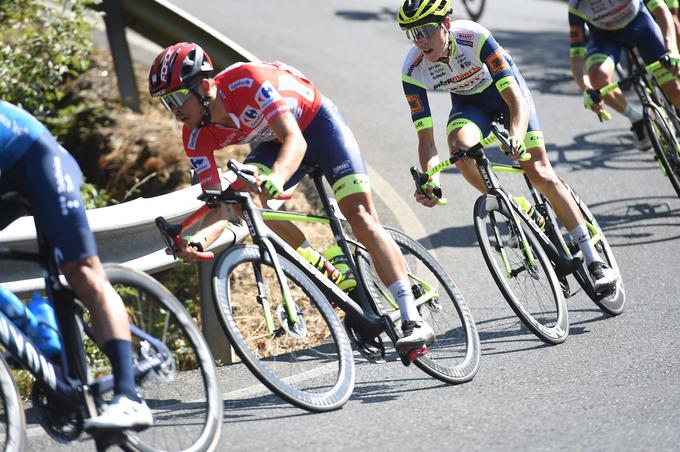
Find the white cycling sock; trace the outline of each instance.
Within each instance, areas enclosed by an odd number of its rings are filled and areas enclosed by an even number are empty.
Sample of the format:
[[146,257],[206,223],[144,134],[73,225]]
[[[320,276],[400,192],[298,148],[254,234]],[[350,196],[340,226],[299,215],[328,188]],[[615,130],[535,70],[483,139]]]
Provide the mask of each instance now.
[[628,103],[622,114],[628,118],[631,122],[632,123],[634,123],[642,119],[643,119],[643,115],[641,111],[638,110],[631,107],[630,103]]
[[568,232],[573,240],[577,243],[583,254],[587,266],[596,261],[603,262],[597,251],[592,244],[586,224],[580,224]]
[[388,288],[392,295],[396,300],[402,317],[402,321],[422,321],[422,318],[416,307],[411,289],[408,280],[398,280],[388,286]]

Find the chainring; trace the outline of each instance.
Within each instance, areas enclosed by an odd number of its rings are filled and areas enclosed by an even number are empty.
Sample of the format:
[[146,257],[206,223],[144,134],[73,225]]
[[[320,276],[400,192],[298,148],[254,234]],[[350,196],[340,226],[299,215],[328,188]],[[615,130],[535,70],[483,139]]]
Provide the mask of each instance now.
[[38,414],[38,418],[41,425],[44,429],[52,438],[61,443],[68,443],[77,439],[81,434],[83,430],[83,417],[79,408],[70,405],[52,393],[45,385],[38,381],[35,381],[32,387],[32,403]]

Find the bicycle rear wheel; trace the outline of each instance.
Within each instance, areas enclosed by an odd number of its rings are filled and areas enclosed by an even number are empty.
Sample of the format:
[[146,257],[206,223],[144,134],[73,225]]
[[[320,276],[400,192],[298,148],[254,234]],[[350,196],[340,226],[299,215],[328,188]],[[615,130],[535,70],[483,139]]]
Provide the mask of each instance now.
[[677,137],[678,133],[668,115],[674,114],[663,109],[648,106],[644,109],[645,119],[645,124],[651,141],[660,164],[664,173],[669,179],[677,195],[680,196],[680,144]]
[[[566,303],[552,265],[549,259],[528,225],[518,216],[519,223],[515,223],[507,207],[495,195],[485,195],[478,198],[474,208],[474,222],[478,240],[485,261],[505,299],[516,314],[535,335],[545,342],[555,344],[563,342],[568,337],[569,325]],[[518,225],[523,228],[534,262],[530,262],[525,251],[519,234]]]
[[[398,230],[386,227],[386,231],[398,246],[406,261],[409,279],[417,304],[418,299],[422,300],[418,308],[424,320],[432,326],[436,336],[435,341],[428,348],[428,353],[416,359],[415,364],[425,372],[433,377],[450,384],[456,384],[470,381],[475,375],[479,368],[481,349],[477,329],[469,309],[459,291],[445,270],[422,245]],[[388,290],[378,276],[367,252],[357,248],[355,256],[358,271],[376,307],[385,315],[399,309]]]
[[464,0],[463,4],[467,13],[472,21],[478,21],[482,15],[485,5],[485,0]]
[[4,452],[19,452],[24,450],[26,445],[26,436],[25,438],[26,424],[25,417],[21,399],[10,369],[4,358],[0,354],[0,446]]
[[[350,397],[354,387],[355,372],[351,345],[340,320],[324,296],[311,280],[289,260],[279,256],[279,261],[295,304],[300,322],[291,324],[284,310],[281,288],[269,256],[255,245],[243,245],[232,248],[221,255],[215,264],[213,275],[213,289],[218,317],[231,344],[244,363],[261,382],[281,398],[298,407],[313,412],[324,412],[341,408]],[[267,330],[267,318],[271,319],[272,331]],[[258,272],[262,282],[258,288]]]
[[[565,186],[570,193],[577,205],[585,221],[589,231],[593,245],[600,256],[607,265],[615,271],[619,278],[619,280],[614,291],[604,294],[598,294],[593,291],[588,270],[584,260],[581,260],[581,268],[576,279],[589,297],[602,310],[614,316],[622,313],[626,300],[626,294],[621,274],[612,249],[601,226],[586,204],[567,183],[563,182]],[[579,250],[578,245],[574,244],[565,227],[562,225],[561,230],[565,243],[571,243],[569,251],[573,254]],[[550,203],[546,200],[545,205],[551,209]],[[551,218],[556,218],[555,214],[551,212]]]
[[[154,424],[142,432],[126,432],[123,447],[133,450],[214,450],[219,440],[223,411],[222,399],[218,384],[213,358],[194,321],[175,296],[156,280],[144,273],[120,266],[108,266],[104,267],[111,283],[125,304],[129,322],[161,342],[170,353],[163,364],[155,367],[138,382],[138,392],[142,395],[153,414]],[[110,374],[110,365],[108,360],[94,344],[85,342],[90,371],[95,379]],[[133,334],[133,359],[137,361],[157,352],[150,343]]]

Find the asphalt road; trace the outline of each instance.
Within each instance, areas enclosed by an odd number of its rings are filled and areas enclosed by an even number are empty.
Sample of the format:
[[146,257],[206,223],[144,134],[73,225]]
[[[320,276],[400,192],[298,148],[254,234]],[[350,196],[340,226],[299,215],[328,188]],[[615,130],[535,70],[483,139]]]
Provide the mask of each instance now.
[[[521,326],[496,288],[479,251],[472,225],[472,206],[478,194],[454,171],[442,176],[449,206],[427,210],[413,202],[408,167],[416,161],[416,140],[400,85],[400,67],[409,45],[393,20],[399,2],[382,0],[286,0],[231,1],[175,0],[175,4],[212,26],[264,60],[280,60],[299,68],[341,108],[355,133],[369,165],[381,175],[405,204],[393,202],[392,194],[376,192],[384,222],[409,229],[415,216],[420,219],[426,240],[453,277],[468,302],[479,327],[483,354],[480,372],[471,383],[453,387],[440,384],[417,369],[403,367],[392,354],[384,364],[372,365],[358,359],[356,392],[345,407],[337,412],[312,415],[288,405],[257,385],[257,381],[238,365],[222,369],[225,412],[221,449],[245,451],[342,450],[502,450],[563,451],[680,450],[680,306],[676,279],[680,238],[680,203],[668,181],[663,178],[651,154],[633,150],[626,120],[616,117],[604,126],[584,109],[568,68],[567,16],[565,3],[547,0],[491,0],[481,21],[516,60],[533,93],[554,167],[585,199],[599,219],[619,261],[628,295],[626,311],[615,319],[602,314],[582,293],[569,300],[571,328],[567,342],[549,348]],[[446,94],[431,96],[441,155],[445,153],[445,122],[450,105]],[[56,448],[40,435],[30,441],[34,448]]]

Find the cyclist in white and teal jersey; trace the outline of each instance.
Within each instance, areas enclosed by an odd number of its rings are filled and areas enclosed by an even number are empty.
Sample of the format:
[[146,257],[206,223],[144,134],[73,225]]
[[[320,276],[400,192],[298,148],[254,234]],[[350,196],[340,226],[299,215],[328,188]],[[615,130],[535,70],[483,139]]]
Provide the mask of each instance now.
[[[114,396],[100,415],[86,420],[84,424],[86,431],[137,429],[148,427],[153,421],[151,411],[136,392],[132,360],[131,335],[124,304],[109,282],[97,253],[96,243],[89,226],[80,190],[82,174],[74,158],[59,145],[43,124],[26,111],[0,99],[0,197],[9,193],[18,193],[29,201],[37,228],[42,231],[67,281],[91,314],[98,343],[111,362],[114,385]],[[0,211],[0,225],[6,225],[9,220],[5,211]],[[54,306],[57,311],[62,308],[58,302]]]
[[[570,47],[570,63],[573,76],[584,94],[584,104],[599,115],[604,111],[602,103],[594,104],[585,90],[592,88],[600,88],[612,82],[612,76],[623,46],[635,46],[646,65],[659,60],[671,71],[663,68],[654,74],[667,97],[676,107],[680,107],[680,86],[674,78],[678,73],[680,58],[678,54],[675,29],[669,9],[662,0],[645,0],[646,9],[641,0],[569,0]],[[618,89],[604,97],[604,103],[630,119],[637,141],[645,138],[641,112],[628,104],[622,92]],[[589,39],[586,38],[585,25],[589,27]]]
[[[417,132],[419,159],[424,171],[439,163],[427,91],[445,91],[451,93],[452,107],[447,124],[447,137],[450,151],[473,146],[490,133],[490,124],[499,114],[503,115],[513,148],[510,152],[515,160],[520,149],[526,149],[531,156],[530,160],[519,163],[535,187],[548,197],[562,222],[582,250],[596,289],[601,290],[614,286],[617,279],[616,273],[604,263],[591,243],[586,224],[573,200],[554,172],[548,159],[541,130],[531,95],[519,71],[508,54],[496,41],[488,30],[476,23],[464,20],[452,21],[450,0],[405,0],[399,9],[398,22],[414,45],[408,52],[402,70],[403,89],[411,109],[411,116]],[[488,190],[474,162],[460,161],[455,164],[468,182],[483,193]],[[415,192],[417,202],[429,207],[436,205],[439,201],[432,193],[433,187],[439,187],[440,180],[436,177],[428,183],[427,196]]]

